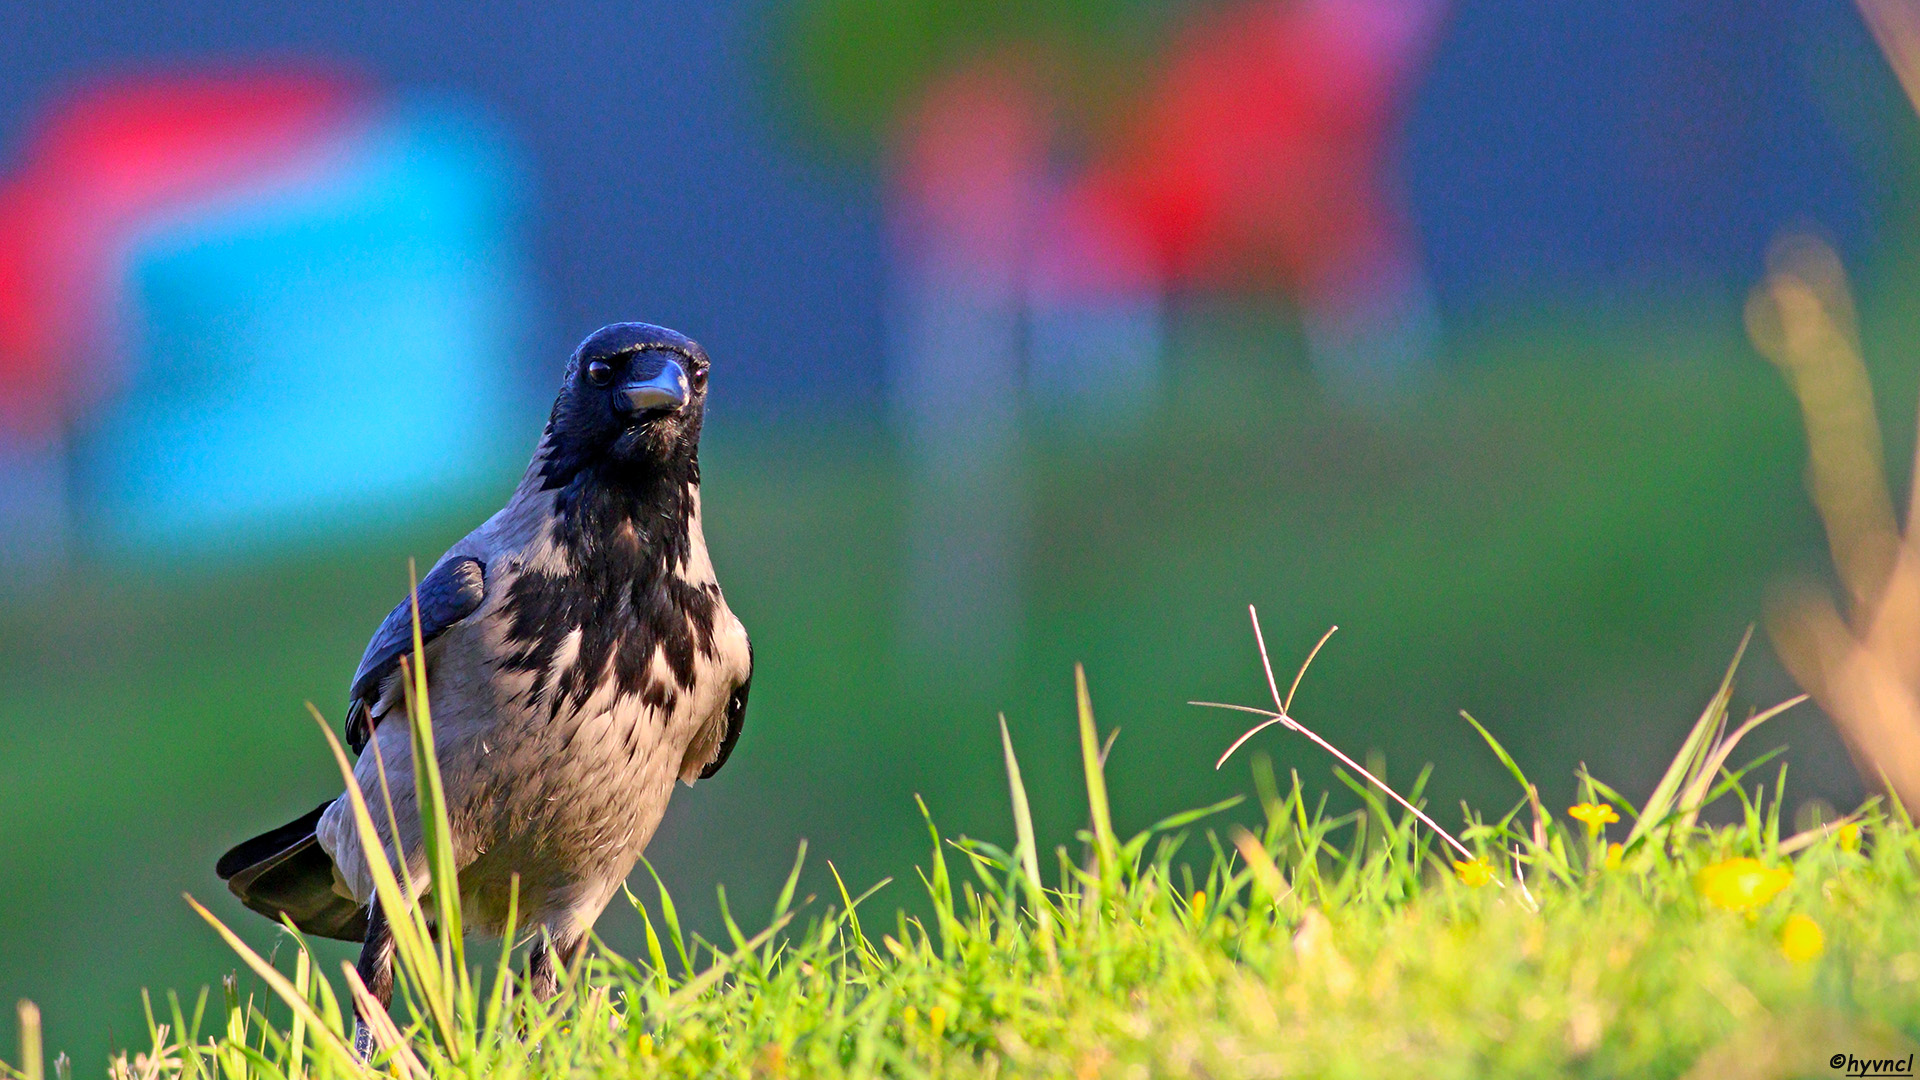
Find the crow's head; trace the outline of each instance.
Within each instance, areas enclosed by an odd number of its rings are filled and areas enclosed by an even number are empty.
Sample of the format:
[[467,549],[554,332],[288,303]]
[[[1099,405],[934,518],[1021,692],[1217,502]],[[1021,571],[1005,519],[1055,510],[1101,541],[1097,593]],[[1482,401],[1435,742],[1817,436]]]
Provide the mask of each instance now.
[[703,417],[709,362],[701,346],[675,331],[644,323],[619,323],[602,328],[583,341],[573,354],[549,424],[548,465],[570,472],[597,465],[615,473],[634,467],[649,471],[694,461]]

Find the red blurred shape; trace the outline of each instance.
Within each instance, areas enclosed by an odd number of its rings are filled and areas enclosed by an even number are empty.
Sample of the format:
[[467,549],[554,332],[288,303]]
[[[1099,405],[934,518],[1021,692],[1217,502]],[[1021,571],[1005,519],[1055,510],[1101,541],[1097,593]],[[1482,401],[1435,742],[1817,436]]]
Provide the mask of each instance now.
[[26,150],[24,168],[0,184],[0,429],[28,435],[52,433],[79,405],[77,399],[104,382],[77,369],[112,339],[118,311],[116,256],[132,231],[143,223],[236,188],[268,183],[309,161],[366,98],[358,81],[337,72],[310,69],[124,76],[94,84],[57,102]]
[[1442,0],[1270,0],[1221,10],[1193,26],[1172,47],[1162,70],[1119,143],[1094,163],[1070,198],[1079,207],[1126,219],[1144,232],[1168,279],[1202,286],[1251,281],[1277,284],[1312,301],[1341,286],[1356,268],[1376,264],[1383,250],[1401,250],[1406,241],[1389,156],[1400,100],[1439,22]]

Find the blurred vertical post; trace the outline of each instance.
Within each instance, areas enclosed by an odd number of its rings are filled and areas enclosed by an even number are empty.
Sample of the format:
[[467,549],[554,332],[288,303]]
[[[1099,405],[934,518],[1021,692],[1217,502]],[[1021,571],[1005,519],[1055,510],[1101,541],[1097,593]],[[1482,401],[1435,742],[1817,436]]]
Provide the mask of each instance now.
[[68,469],[64,443],[56,433],[15,430],[0,430],[0,590],[19,589],[47,579],[66,563],[72,547],[70,533],[72,515],[68,487]]
[[1161,384],[1167,285],[1150,241],[1122,204],[1100,189],[1076,185],[1054,196],[1043,211],[1025,281],[1027,324],[1027,388],[1034,404],[1050,414],[1104,432],[1135,425],[1153,411]]
[[1022,272],[1048,137],[1040,102],[1019,62],[990,58],[959,68],[933,83],[899,134],[890,203],[894,249],[893,397],[908,462],[907,571],[899,622],[907,652],[937,666],[961,665],[983,675],[1003,670],[1010,661],[1024,615],[1018,569],[1028,513],[1020,453]]

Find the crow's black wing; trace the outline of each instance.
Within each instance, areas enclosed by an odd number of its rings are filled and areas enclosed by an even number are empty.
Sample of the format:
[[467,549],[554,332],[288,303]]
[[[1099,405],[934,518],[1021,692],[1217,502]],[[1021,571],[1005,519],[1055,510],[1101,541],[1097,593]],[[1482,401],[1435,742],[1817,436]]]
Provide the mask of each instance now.
[[725,709],[724,721],[726,726],[719,746],[712,760],[704,766],[699,775],[703,779],[713,776],[725,764],[742,732],[752,677],[752,647],[749,642],[749,660],[747,676],[730,696]]
[[[413,646],[413,598],[403,599],[388,615],[370,640],[351,684],[346,736],[355,753],[363,749],[372,731],[368,712],[380,696],[381,684]],[[485,596],[484,565],[475,558],[456,558],[439,563],[417,586],[422,643],[429,643],[451,626],[475,612]]]

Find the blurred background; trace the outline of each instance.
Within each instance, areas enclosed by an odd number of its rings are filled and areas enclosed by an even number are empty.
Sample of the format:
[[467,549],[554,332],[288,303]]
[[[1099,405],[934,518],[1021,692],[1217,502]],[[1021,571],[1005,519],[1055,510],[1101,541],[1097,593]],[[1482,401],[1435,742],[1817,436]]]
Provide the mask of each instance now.
[[[704,487],[713,556],[760,658],[746,734],[724,773],[678,795],[650,854],[697,926],[713,928],[720,881],[743,924],[761,919],[800,840],[857,886],[896,875],[876,903],[911,904],[926,837],[910,797],[922,793],[945,832],[1010,837],[994,715],[1007,714],[1045,843],[1067,842],[1083,813],[1071,716],[1071,664],[1085,662],[1102,726],[1121,729],[1108,769],[1123,826],[1250,789],[1250,755],[1211,769],[1243,720],[1186,702],[1263,700],[1245,605],[1258,603],[1276,665],[1291,670],[1328,625],[1340,625],[1297,697],[1297,715],[1403,784],[1432,762],[1431,806],[1503,809],[1519,796],[1456,711],[1472,711],[1563,806],[1581,762],[1631,797],[1644,797],[1777,581],[1828,572],[1794,395],[1742,331],[1742,303],[1783,230],[1822,235],[1851,272],[1896,489],[1904,490],[1920,381],[1920,131],[1855,10],[1832,0],[1549,5],[1508,0],[850,0],[273,5],[53,1],[0,7],[0,715],[0,1000],[31,996],[86,1074],[115,1046],[144,1043],[139,989],[196,991],[234,962],[178,898],[188,890],[259,944],[275,931],[228,899],[211,866],[225,847],[339,790],[305,701],[336,722],[359,651],[408,578],[501,502],[525,464],[571,346],[604,322],[643,318],[692,334],[715,356]],[[1789,802],[1857,803],[1864,791],[1827,720],[1806,706],[1761,733],[1790,747]],[[1314,788],[1339,789],[1323,756],[1274,730],[1253,748]],[[1748,657],[1735,702],[1768,705],[1795,689],[1762,639]],[[616,908],[600,924],[611,948],[637,950],[637,920]]]

